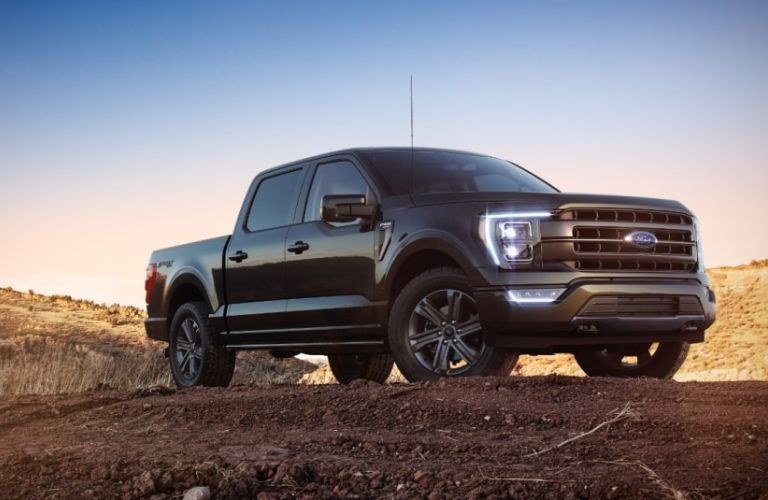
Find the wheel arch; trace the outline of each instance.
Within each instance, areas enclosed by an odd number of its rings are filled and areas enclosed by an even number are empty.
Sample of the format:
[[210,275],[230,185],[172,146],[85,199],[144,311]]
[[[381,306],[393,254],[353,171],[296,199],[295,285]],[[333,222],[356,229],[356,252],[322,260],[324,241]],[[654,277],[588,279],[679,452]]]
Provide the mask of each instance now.
[[431,236],[416,240],[401,249],[394,258],[386,277],[384,285],[390,308],[399,293],[407,283],[420,274],[438,267],[455,267],[461,269],[471,282],[476,282],[483,278],[467,257],[468,253],[459,242],[452,241],[443,237]]
[[192,302],[201,302],[205,305],[206,311],[209,315],[212,311],[211,302],[201,279],[191,272],[187,272],[177,276],[169,287],[165,302],[165,308],[167,320],[166,324],[169,331],[175,314],[179,307],[185,303]]

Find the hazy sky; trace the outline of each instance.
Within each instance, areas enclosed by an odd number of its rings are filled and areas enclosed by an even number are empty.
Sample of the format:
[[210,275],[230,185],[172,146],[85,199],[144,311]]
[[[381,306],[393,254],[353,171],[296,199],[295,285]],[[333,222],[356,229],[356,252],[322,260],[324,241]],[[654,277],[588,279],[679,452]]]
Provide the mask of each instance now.
[[408,78],[415,75],[416,144],[487,152],[523,164],[565,191],[627,194],[679,199],[702,218],[708,265],[734,264],[768,256],[768,224],[764,221],[768,184],[768,1],[523,2],[257,2],[129,1],[121,2],[0,2],[0,284],[72,293],[79,296],[142,303],[143,272],[151,249],[230,232],[248,182],[262,169],[306,156],[348,146],[409,144]]

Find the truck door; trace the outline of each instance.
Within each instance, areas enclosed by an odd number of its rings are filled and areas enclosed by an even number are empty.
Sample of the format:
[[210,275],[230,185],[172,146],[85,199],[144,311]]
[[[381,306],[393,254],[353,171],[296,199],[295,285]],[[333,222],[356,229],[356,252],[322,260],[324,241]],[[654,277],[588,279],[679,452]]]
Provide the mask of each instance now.
[[375,285],[375,232],[371,228],[372,224],[358,220],[346,223],[328,223],[321,220],[322,196],[334,194],[365,195],[370,202],[376,202],[371,186],[351,157],[324,160],[315,166],[305,203],[299,207],[303,209],[303,220],[289,229],[286,244],[286,284],[287,310],[294,327],[313,332],[313,338],[318,339],[318,333],[325,332],[332,336],[341,335],[337,340],[350,340],[358,334],[375,329],[376,318],[375,306],[371,301]]
[[285,316],[286,300],[285,275],[285,241],[290,226],[293,222],[298,201],[307,168],[301,164],[258,179],[255,186],[250,189],[225,255],[225,276],[227,303],[227,321],[230,343],[246,343],[259,337],[259,331],[279,328],[281,319]]

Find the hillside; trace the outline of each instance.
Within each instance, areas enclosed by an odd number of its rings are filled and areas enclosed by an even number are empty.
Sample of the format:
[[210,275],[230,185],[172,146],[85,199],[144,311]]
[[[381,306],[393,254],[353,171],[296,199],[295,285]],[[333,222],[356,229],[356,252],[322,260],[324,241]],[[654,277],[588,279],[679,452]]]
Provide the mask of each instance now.
[[[0,394],[47,394],[82,391],[92,389],[132,389],[172,385],[167,362],[162,353],[165,344],[147,339],[143,326],[144,312],[136,308],[116,305],[108,306],[64,296],[47,296],[4,288],[0,292]],[[315,370],[316,365],[295,359],[276,360],[266,353],[240,353],[233,383],[253,385],[276,383],[295,383],[306,373]]]

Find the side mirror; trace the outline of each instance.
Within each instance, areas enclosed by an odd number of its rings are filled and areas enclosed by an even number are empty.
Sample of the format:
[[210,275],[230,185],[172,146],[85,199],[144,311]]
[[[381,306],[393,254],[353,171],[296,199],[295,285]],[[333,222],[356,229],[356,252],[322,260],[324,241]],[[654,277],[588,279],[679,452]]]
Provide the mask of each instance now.
[[327,195],[323,197],[321,215],[324,222],[336,222],[341,223],[352,222],[357,219],[370,220],[376,212],[376,205],[367,205],[366,195]]

